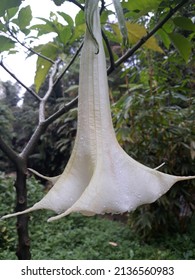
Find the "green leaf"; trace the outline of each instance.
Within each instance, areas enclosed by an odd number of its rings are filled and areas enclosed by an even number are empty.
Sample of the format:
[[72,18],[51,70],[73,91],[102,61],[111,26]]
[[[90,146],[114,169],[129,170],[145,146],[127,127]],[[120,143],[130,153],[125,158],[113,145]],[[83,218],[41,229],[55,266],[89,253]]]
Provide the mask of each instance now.
[[103,12],[101,14],[101,18],[100,18],[102,26],[103,25],[105,25],[108,21],[109,23],[109,16],[111,15],[115,15],[114,11],[107,10],[103,10]]
[[61,42],[65,45],[67,44],[72,35],[71,28],[68,26],[64,26],[62,30],[59,32],[58,31],[59,37]]
[[7,51],[8,51],[14,47],[15,46],[15,42],[13,41],[9,38],[1,35],[0,38],[0,52]]
[[165,33],[163,29],[159,29],[157,32],[157,33],[160,37],[163,43],[168,50],[170,45],[171,42],[169,37],[166,32]]
[[0,7],[0,17],[5,15],[6,10],[7,10],[14,7],[19,7],[22,1],[23,0],[1,0]]
[[126,25],[124,16],[122,7],[120,1],[121,0],[113,0],[113,2],[117,16],[118,20],[119,27],[122,35],[123,37],[123,42],[125,46],[128,42],[128,37]]
[[74,26],[74,22],[72,18],[70,18],[72,17],[67,14],[63,12],[56,12],[62,17],[63,17],[64,20],[68,23],[69,27],[73,28],[72,27]]
[[172,33],[168,34],[173,44],[185,61],[187,63],[189,59],[191,52],[191,50],[192,46],[190,41],[182,35],[177,33]]
[[80,25],[84,23],[85,23],[85,18],[84,13],[81,9],[77,14],[75,18],[75,22],[76,26]]
[[[137,43],[140,39],[147,35],[147,31],[145,27],[136,23],[134,23],[126,22],[127,29],[129,42],[133,44]],[[155,37],[153,36],[152,36],[145,42],[143,46],[154,51],[156,51],[162,53],[163,53],[163,51],[158,44]],[[120,34],[118,26],[116,24],[112,24],[113,29],[116,35],[117,39],[120,38]]]
[[18,11],[19,9],[19,7],[14,7],[7,10],[7,15],[8,19],[10,19],[14,17]]
[[4,31],[6,31],[5,26],[0,20],[0,31],[6,32]]
[[[35,84],[36,92],[38,92],[41,86],[44,82],[52,65],[52,63],[38,56],[37,63],[35,78]],[[57,58],[58,52],[58,47],[52,43],[50,41],[49,43],[39,46],[38,51],[43,55],[53,60],[54,60]]]
[[33,30],[37,30],[38,32],[38,36],[40,36],[53,32],[55,32],[53,26],[50,25],[52,24],[47,24],[47,23],[45,24],[38,24],[34,25],[29,29]]
[[114,33],[107,30],[104,30],[104,32],[109,41],[115,42],[116,43],[121,44],[122,40],[121,35],[119,31],[118,27],[116,27],[112,25],[112,27],[114,31]]
[[73,34],[73,35],[70,40],[70,43],[72,43],[76,40],[80,38],[80,37],[84,35],[86,28],[86,24],[84,23],[82,24],[81,24],[75,27]]
[[161,1],[162,0],[147,0],[131,1],[127,1],[123,0],[122,3],[123,8],[125,8],[131,11],[136,11],[140,12],[141,15],[149,12],[158,7]]
[[193,31],[195,31],[195,25],[192,21],[191,19],[184,17],[177,17],[173,19],[174,24],[184,30]]
[[63,4],[65,1],[66,0],[52,0],[55,4],[55,5],[59,6]]
[[30,5],[27,6],[23,8],[19,11],[18,20],[18,24],[21,30],[26,28],[30,23],[32,19],[32,13]]

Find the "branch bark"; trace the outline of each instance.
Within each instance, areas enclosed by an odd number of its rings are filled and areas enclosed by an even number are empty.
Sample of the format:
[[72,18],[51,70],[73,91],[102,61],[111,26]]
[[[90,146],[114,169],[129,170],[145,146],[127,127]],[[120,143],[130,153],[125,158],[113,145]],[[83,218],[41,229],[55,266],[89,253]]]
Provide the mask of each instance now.
[[15,74],[10,71],[4,64],[2,60],[0,62],[0,67],[1,65],[3,69],[13,78],[23,87],[36,99],[40,102],[41,100],[41,98],[30,88],[25,85],[21,80],[17,78]]
[[74,0],[67,0],[70,2],[74,4],[82,10],[84,10],[84,8],[78,1]]
[[[19,260],[22,260],[31,259],[30,246],[30,240],[28,232],[28,222],[29,218],[28,215],[17,216],[17,221],[16,225],[18,237],[18,244],[16,254]],[[17,174],[15,183],[16,193],[16,206],[15,210],[16,212],[25,210],[27,207],[27,197],[26,178],[26,174],[20,170],[17,169],[16,175]]]
[[10,29],[8,26],[8,31],[13,39],[15,39],[19,44],[30,52],[37,55],[37,56],[42,58],[48,61],[53,64],[55,63],[53,60],[45,56],[40,53],[37,52],[31,48],[27,46],[26,45],[26,44],[20,41],[14,34]]
[[74,62],[77,57],[79,54],[82,48],[83,44],[83,41],[72,58],[69,63],[61,73],[54,83],[54,87],[58,84],[65,74],[69,69]]
[[55,113],[49,117],[45,120],[44,125],[47,127],[57,119],[64,114],[68,112],[68,111],[76,106],[77,106],[78,102],[78,97],[74,98],[73,100],[66,104],[60,109]]
[[22,163],[22,159],[8,144],[3,140],[1,136],[0,137],[0,148],[9,159],[9,160],[15,164],[15,166],[21,167],[19,168],[24,171],[24,165]]

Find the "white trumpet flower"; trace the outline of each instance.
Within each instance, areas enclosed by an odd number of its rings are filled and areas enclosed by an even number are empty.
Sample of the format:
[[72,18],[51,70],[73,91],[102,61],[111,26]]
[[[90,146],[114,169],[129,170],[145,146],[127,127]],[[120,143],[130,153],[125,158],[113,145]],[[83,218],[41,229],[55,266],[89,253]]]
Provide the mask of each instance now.
[[79,212],[85,215],[89,215],[109,213],[121,213],[134,210],[139,206],[148,203],[152,203],[160,197],[170,189],[172,185],[178,181],[195,178],[195,176],[182,177],[165,174],[154,169],[144,166],[130,157],[118,144],[112,124],[106,68],[106,60],[102,40],[99,12],[98,4],[98,0],[92,1],[88,0],[86,16],[90,18],[86,32],[80,60],[80,71],[77,133],[73,150],[69,161],[63,173],[59,176],[51,179],[54,185],[48,193],[37,203],[29,209],[2,217],[5,218],[21,214],[40,209],[49,209],[54,211],[59,214],[51,218],[48,221],[56,220],[73,212]]

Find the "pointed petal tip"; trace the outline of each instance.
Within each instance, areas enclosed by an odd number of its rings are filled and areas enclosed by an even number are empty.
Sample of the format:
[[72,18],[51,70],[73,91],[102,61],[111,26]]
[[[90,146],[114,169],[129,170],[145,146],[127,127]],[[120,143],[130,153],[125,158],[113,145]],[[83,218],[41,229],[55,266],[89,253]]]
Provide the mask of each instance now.
[[41,178],[49,181],[54,185],[57,181],[58,179],[61,175],[56,176],[52,177],[49,177],[41,174],[35,170],[30,168],[28,168],[28,170],[37,176]]
[[58,215],[51,217],[46,221],[48,222],[52,222],[61,218],[70,214],[66,212],[68,211],[66,211]]
[[57,215],[57,216],[50,217],[47,221],[48,223],[52,222],[61,218],[62,217],[58,217],[61,215]]
[[10,214],[5,215],[1,217],[0,216],[0,220],[4,220],[5,219],[10,218],[21,215],[26,214],[33,211],[41,209],[40,208],[36,206],[38,205],[35,205],[23,211]]
[[[7,219],[7,218],[12,218],[12,217],[15,217],[15,216],[22,215],[24,213],[16,212],[16,213],[8,214],[1,217],[0,217],[0,221]],[[25,213],[24,214],[25,214]]]
[[8,218],[14,217],[20,215],[20,214],[18,211],[17,213],[9,214],[5,215],[1,217],[0,216],[0,221],[4,220]]
[[174,176],[176,177],[176,181],[182,181],[187,180],[191,180],[195,179],[195,175],[191,176]]

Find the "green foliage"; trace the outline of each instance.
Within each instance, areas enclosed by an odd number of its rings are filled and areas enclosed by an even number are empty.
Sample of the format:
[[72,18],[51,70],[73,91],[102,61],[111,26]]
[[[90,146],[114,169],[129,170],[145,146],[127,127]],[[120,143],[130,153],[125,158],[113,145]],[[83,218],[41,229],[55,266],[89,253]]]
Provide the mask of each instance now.
[[[64,60],[64,53],[70,53],[72,48],[80,41],[85,31],[85,25],[84,14],[82,10],[79,11],[74,20],[67,14],[62,11],[56,13],[50,12],[50,19],[42,18],[38,18],[44,22],[40,24],[31,25],[32,15],[30,6],[20,7],[21,1],[9,1],[8,5],[4,2],[0,5],[4,12],[0,27],[0,40],[1,52],[8,51],[10,52],[17,51],[17,44],[15,44],[22,33],[25,44],[33,45],[32,49],[37,52],[45,56],[54,60],[59,56]],[[131,46],[147,34],[148,30],[151,30],[166,14],[170,6],[178,4],[177,1],[163,1],[159,0],[135,1],[121,1],[113,1],[118,19],[118,23],[114,25],[110,25],[108,21],[108,15],[114,12],[106,6],[102,16],[102,21],[107,36],[109,40],[119,44],[124,47],[124,40],[129,42]],[[173,44],[187,63],[192,53],[192,46],[195,30],[192,19],[187,16],[177,14],[177,16],[164,25],[162,29],[158,31],[158,36],[169,51]],[[39,57],[37,63],[35,82],[35,87],[38,92],[46,77],[50,72],[52,65],[49,61],[45,61]],[[52,42],[48,43],[50,51],[46,51],[39,43],[35,48],[36,39],[43,35],[50,34],[55,37]],[[144,47],[163,53],[162,47],[153,35],[144,45]],[[62,0],[53,1],[58,7],[65,2]],[[187,30],[188,34],[180,34]],[[151,11],[151,17],[146,16]],[[83,4],[84,1],[78,1]],[[124,10],[124,16],[122,13]]]
[[124,8],[128,9],[130,11],[136,11],[134,12],[139,13],[139,16],[147,13],[152,11],[158,7],[161,1],[162,0],[149,0],[131,1],[127,1],[123,0],[122,3]]
[[[13,210],[14,206],[15,198],[15,194],[13,186],[13,178],[6,178],[3,173],[0,173],[0,212],[7,212],[12,208]],[[16,245],[15,240],[16,242],[16,240],[13,233],[15,228],[15,224],[14,221],[9,220],[6,224],[0,222],[0,251],[4,250],[7,251],[13,251]],[[2,259],[1,256],[1,252],[0,255],[0,259]]]
[[[129,230],[129,226],[123,223],[113,220],[111,216],[109,219],[102,216],[84,217],[78,214],[74,214],[52,223],[45,223],[46,219],[55,213],[48,211],[33,212],[30,216],[29,227],[31,241],[31,245],[32,259],[57,259],[92,259],[146,259],[195,259],[195,237],[193,229],[187,234],[175,234],[164,236],[159,239],[153,239],[149,242],[145,242],[137,237],[134,233]],[[15,219],[9,219],[4,221],[0,221],[0,259],[16,259],[15,253],[16,241]],[[14,208],[14,203],[15,197],[13,189],[13,178],[4,177],[1,173],[0,180],[0,213],[3,214],[12,212]],[[43,197],[45,190],[33,177],[28,179],[28,190],[29,206]]]
[[7,10],[11,8],[20,6],[20,5],[22,1],[23,0],[8,0],[10,1],[5,0],[1,0],[0,11],[0,16],[4,16],[4,15],[6,11]]
[[20,99],[19,95],[18,95],[20,91],[20,87],[17,83],[13,83],[9,81],[5,81],[7,82],[2,82],[2,87],[4,94],[4,98],[3,96],[2,100],[13,112],[16,109],[17,105],[20,100]]
[[15,42],[11,39],[5,36],[0,35],[0,52],[9,51],[11,49],[15,46]]
[[188,62],[191,52],[192,46],[191,42],[182,35],[181,34],[173,33],[169,33],[169,36],[176,49],[178,50],[181,56],[182,56],[186,63]]
[[173,20],[174,24],[184,30],[193,31],[195,31],[195,25],[190,18],[186,18],[186,17],[181,16],[179,17],[175,17]]
[[[128,41],[130,45],[136,44],[139,40],[147,34],[147,30],[144,26],[140,25],[141,24],[127,22],[126,24]],[[112,24],[110,25],[114,32],[114,34],[107,31],[106,32],[107,35],[110,41],[117,43],[122,44],[123,39],[120,33],[120,31],[117,24]],[[152,36],[149,40],[148,39],[144,45],[142,46],[146,48],[146,49],[150,49],[158,52],[163,53],[163,51],[158,44],[154,36]]]
[[71,153],[76,133],[76,118],[77,114],[76,110],[72,110],[60,118],[51,125],[45,134],[40,140],[39,145],[34,152],[30,157],[29,162],[29,167],[31,167],[46,175],[51,176],[59,175],[64,169],[67,163]]
[[[8,81],[1,84],[1,88],[3,95],[1,96],[0,103],[0,134],[6,142],[10,145],[12,145],[14,137],[15,137],[15,131],[14,126],[17,109],[17,104],[19,100],[18,93],[19,88],[16,84],[12,84],[12,83]],[[13,167],[12,166],[3,152],[0,149],[0,171],[5,171],[5,170],[9,171]]]
[[[117,136],[119,141],[124,148],[132,157],[146,165],[155,168],[165,161],[165,165],[160,169],[164,172],[177,175],[194,175],[195,162],[191,157],[191,150],[190,143],[195,138],[194,113],[195,105],[194,101],[193,67],[183,65],[182,58],[175,53],[162,64],[158,63],[158,55],[144,52],[145,60],[140,52],[135,65],[133,67],[133,61],[129,61],[130,69],[127,68],[124,74],[127,84],[119,86],[118,92],[115,85],[111,86],[116,89],[112,91],[113,99],[117,100],[117,96],[121,96],[112,106],[114,124],[115,124]],[[145,239],[163,232],[174,232],[176,231],[185,232],[193,217],[195,206],[195,194],[194,190],[195,182],[192,181],[178,184],[174,187],[164,196],[155,203],[141,207],[129,216],[130,224],[133,229]],[[139,65],[139,58],[142,63]],[[181,77],[185,77],[182,81]]]
[[59,6],[65,2],[65,0],[51,0],[58,6]]
[[4,18],[9,21],[10,20],[15,16],[16,16],[17,13],[19,9],[19,6],[16,6],[18,7],[9,8],[4,15]]
[[[52,65],[53,64],[49,61],[41,57],[38,57],[37,62],[37,68],[34,82],[35,82],[36,93],[37,92],[38,92],[41,86],[44,82]],[[38,51],[38,52],[54,61],[56,60],[58,53],[58,49],[56,45],[50,42],[49,43],[42,45],[35,49]]]
[[29,26],[32,19],[32,14],[30,5],[29,5],[25,7],[20,10],[18,16],[18,25],[22,32],[22,30],[23,30],[28,26]]
[[124,15],[122,7],[120,1],[116,0],[113,0],[113,3],[115,8],[116,16],[117,14],[118,23],[123,39],[123,43],[126,47],[128,43],[128,36],[126,24]]
[[5,139],[9,141],[9,143],[12,138],[13,128],[12,123],[13,125],[13,120],[14,120],[12,112],[8,106],[4,104],[1,104],[0,107],[0,135],[4,135]]
[[68,24],[69,27],[72,28],[74,27],[74,22],[70,15],[67,14],[63,12],[57,12]]
[[[38,47],[34,47],[33,50],[40,54],[53,60],[54,61],[60,56],[64,60],[65,53],[71,52],[77,42],[80,42],[80,39],[83,35],[85,31],[84,15],[83,10],[77,14],[75,20],[75,24],[71,17],[67,14],[63,12],[57,12],[57,15],[51,12],[50,16],[50,20],[43,18],[38,18],[45,22],[42,24],[38,24],[34,25],[29,29],[37,31],[37,36],[47,35],[45,34],[53,33],[55,37],[53,41],[48,43],[44,45],[39,45]],[[40,88],[43,84],[52,66],[52,63],[40,57],[39,57],[37,61],[37,66],[35,78],[35,83],[36,91],[38,92]],[[63,62],[66,63],[66,61]]]

